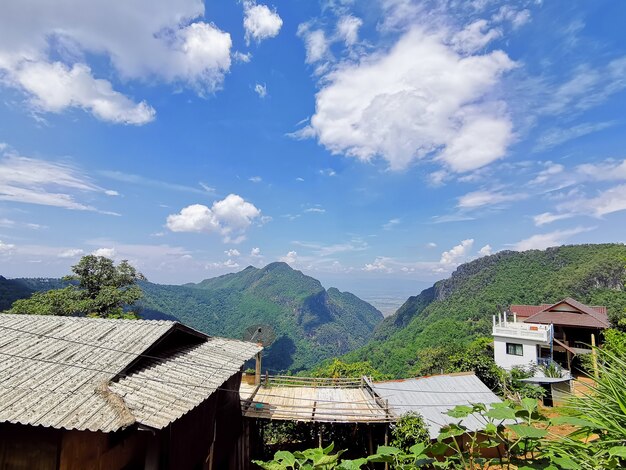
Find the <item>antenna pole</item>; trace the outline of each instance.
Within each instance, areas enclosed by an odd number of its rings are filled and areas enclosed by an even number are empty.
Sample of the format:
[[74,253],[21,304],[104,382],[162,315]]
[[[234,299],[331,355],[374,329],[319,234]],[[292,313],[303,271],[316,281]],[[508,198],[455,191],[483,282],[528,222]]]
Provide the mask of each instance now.
[[255,359],[255,385],[259,385],[261,382],[261,351],[256,354]]

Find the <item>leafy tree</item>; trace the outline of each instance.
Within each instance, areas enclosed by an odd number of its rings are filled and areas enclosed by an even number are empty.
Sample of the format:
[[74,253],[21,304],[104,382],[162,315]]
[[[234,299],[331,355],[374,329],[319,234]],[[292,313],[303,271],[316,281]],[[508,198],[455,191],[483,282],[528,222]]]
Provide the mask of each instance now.
[[410,412],[401,416],[395,424],[391,431],[392,438],[391,445],[401,449],[407,453],[413,445],[420,443],[428,443],[430,439],[429,433],[423,418],[418,413]]
[[70,284],[64,288],[35,293],[29,298],[15,301],[8,313],[50,315],[83,315],[104,318],[136,318],[137,314],[126,309],[133,306],[142,296],[141,289],[136,282],[146,278],[125,260],[115,266],[112,260],[101,256],[88,255],[83,257],[72,269],[73,274],[67,276],[62,279]]

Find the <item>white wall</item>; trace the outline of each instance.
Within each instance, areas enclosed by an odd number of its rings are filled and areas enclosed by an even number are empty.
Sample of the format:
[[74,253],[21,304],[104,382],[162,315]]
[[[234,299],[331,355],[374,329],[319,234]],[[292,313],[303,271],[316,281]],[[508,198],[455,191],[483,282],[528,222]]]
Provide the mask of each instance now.
[[[494,337],[494,358],[497,365],[508,370],[516,366],[524,366],[535,365],[537,362],[537,342],[525,339],[498,337]],[[506,343],[523,344],[523,355],[521,356],[507,354]]]

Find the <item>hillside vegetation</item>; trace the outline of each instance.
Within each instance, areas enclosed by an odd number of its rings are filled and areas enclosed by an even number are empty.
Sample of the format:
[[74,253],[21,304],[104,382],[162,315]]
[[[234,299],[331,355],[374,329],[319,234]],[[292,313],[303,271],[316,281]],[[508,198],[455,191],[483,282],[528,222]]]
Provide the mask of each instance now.
[[351,362],[368,360],[380,372],[398,377],[411,375],[423,371],[421,363],[443,352],[452,354],[463,348],[474,339],[491,333],[492,315],[510,304],[535,304],[555,302],[569,296],[587,304],[606,305],[612,320],[623,314],[626,304],[624,288],[626,246],[619,244],[566,246],[522,252],[505,251],[460,265],[450,278],[438,282],[418,295],[409,298],[394,315],[388,317],[377,327],[373,339],[364,347],[347,354],[344,359]]

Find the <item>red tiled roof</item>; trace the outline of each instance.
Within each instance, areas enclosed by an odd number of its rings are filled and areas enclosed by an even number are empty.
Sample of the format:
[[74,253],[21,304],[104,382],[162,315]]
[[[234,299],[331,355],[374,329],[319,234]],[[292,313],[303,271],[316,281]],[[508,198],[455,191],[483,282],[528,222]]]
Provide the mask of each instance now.
[[541,311],[550,306],[550,304],[543,304],[541,305],[511,305],[509,309],[511,313],[515,313],[519,317],[528,317],[540,312]]
[[[509,311],[516,314],[519,318],[526,318],[536,314],[554,305],[552,304],[530,305],[524,305],[520,304],[518,305],[510,305]],[[606,306],[590,306],[588,307],[603,315],[607,315],[607,310]]]
[[[567,326],[597,328],[604,329],[610,326],[606,311],[606,307],[589,307],[571,298],[567,298],[547,307],[522,321],[528,323],[553,324],[559,326]],[[554,309],[559,305],[564,303],[574,308],[573,311],[559,311]]]

